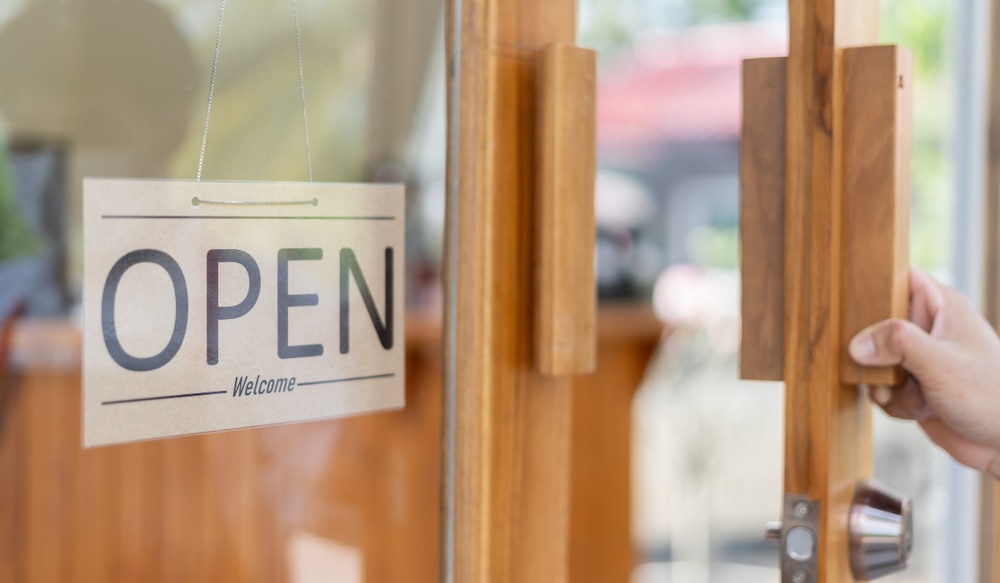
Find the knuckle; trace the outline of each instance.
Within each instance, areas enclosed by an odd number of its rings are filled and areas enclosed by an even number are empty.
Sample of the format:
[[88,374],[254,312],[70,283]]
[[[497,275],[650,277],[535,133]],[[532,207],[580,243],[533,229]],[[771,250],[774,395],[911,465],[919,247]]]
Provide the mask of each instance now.
[[889,321],[885,331],[885,345],[884,347],[889,355],[898,356],[904,353],[908,332],[908,327],[904,321],[896,319]]

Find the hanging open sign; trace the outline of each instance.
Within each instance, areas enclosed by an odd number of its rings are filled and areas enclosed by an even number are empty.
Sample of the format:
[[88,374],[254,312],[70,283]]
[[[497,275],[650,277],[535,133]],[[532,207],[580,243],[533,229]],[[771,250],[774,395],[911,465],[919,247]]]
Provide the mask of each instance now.
[[85,179],[84,184],[84,346],[83,443],[85,447],[147,439],[325,418],[404,406],[403,286],[404,196],[401,186]]

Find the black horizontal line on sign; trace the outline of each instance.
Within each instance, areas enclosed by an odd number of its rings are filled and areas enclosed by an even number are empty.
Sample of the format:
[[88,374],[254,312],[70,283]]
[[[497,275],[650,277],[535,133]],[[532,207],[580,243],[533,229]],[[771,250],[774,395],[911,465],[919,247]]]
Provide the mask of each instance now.
[[157,219],[180,220],[192,219],[201,220],[259,220],[263,219],[278,220],[324,220],[347,221],[393,221],[397,217],[391,216],[258,216],[221,215],[217,216],[189,215],[102,215],[101,219]]
[[363,380],[394,377],[396,373],[387,373],[383,374],[336,379],[316,381],[304,382],[297,383],[297,386],[317,385],[322,384],[339,383],[343,382]]
[[160,400],[180,398],[203,396],[222,394],[228,394],[228,391],[224,390],[218,391],[192,393],[169,395],[150,397],[106,401],[102,402],[102,405],[111,405],[129,403]]

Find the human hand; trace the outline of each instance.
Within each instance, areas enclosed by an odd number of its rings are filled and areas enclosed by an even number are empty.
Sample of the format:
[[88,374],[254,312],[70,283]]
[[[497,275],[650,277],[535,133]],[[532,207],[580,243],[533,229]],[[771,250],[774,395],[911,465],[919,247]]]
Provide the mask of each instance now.
[[1000,478],[1000,340],[992,328],[957,290],[939,283],[920,270],[910,268],[911,298],[909,320],[889,319],[870,326],[856,335],[849,344],[850,356],[860,364],[874,366],[902,366],[910,375],[900,387],[871,387],[871,398],[893,417],[916,420],[929,438],[961,463]]

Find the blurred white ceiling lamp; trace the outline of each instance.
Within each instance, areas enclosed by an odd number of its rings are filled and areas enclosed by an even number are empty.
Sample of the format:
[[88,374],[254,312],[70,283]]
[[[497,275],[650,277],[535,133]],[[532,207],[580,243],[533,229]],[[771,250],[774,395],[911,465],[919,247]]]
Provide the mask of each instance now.
[[605,169],[598,169],[595,186],[595,208],[596,222],[599,227],[611,230],[628,230],[656,218],[657,210],[656,203],[648,188],[639,181],[621,172]]

